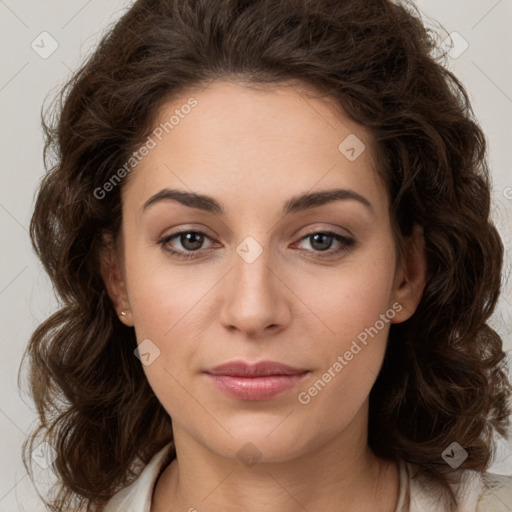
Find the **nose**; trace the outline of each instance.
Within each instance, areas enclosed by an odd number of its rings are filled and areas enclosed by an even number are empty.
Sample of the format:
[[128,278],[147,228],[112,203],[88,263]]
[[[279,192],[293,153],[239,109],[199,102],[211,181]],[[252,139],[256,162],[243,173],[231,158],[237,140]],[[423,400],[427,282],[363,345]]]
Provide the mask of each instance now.
[[248,262],[235,251],[232,258],[233,267],[224,280],[223,297],[220,319],[225,328],[231,331],[239,331],[249,337],[256,338],[281,331],[289,324],[291,316],[290,305],[288,299],[292,294],[284,283],[284,279],[274,267],[268,251],[264,250],[254,261]]

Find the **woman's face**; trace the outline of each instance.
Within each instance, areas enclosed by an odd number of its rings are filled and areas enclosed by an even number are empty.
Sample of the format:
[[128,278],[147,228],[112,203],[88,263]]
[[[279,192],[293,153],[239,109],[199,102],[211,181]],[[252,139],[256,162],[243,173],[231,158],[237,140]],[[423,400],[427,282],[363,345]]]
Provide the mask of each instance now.
[[[173,428],[213,452],[228,458],[247,456],[244,449],[267,461],[285,460],[320,447],[351,428],[366,429],[368,396],[383,361],[390,324],[408,319],[416,307],[420,292],[413,292],[414,274],[408,282],[397,264],[386,190],[375,170],[370,135],[324,100],[309,98],[303,88],[274,88],[265,92],[219,80],[206,88],[164,105],[144,155],[123,188],[123,286],[107,283],[117,307],[129,311],[121,320],[134,326],[148,381],[173,422]],[[293,376],[256,377],[212,376],[213,368],[229,362],[255,363],[269,360],[298,369]]]

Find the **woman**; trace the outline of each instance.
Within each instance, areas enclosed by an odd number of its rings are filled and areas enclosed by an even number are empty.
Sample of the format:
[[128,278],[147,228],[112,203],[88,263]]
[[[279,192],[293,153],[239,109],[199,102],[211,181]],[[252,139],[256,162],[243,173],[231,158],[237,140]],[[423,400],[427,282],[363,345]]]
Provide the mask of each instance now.
[[131,512],[196,511],[492,511],[512,500],[512,479],[486,473],[493,457],[493,434],[506,435],[510,394],[501,339],[486,323],[499,296],[503,246],[489,217],[490,193],[484,135],[473,119],[464,87],[430,55],[434,45],[420,22],[408,9],[388,1],[138,0],[105,37],[94,54],[63,90],[57,124],[47,127],[47,150],[54,148],[56,159],[40,187],[31,226],[33,243],[62,300],[62,308],[39,327],[28,344],[32,391],[42,423],[25,447],[28,456],[42,435],[53,448],[60,487],[51,501],[52,510],[127,511]]

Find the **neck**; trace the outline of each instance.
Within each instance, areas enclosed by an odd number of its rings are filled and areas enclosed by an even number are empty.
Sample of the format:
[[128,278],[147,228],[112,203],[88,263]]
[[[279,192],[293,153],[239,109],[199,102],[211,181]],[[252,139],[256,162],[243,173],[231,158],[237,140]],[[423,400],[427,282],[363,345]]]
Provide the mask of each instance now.
[[355,419],[346,429],[321,446],[288,460],[280,462],[269,462],[261,461],[251,466],[244,465],[235,459],[223,457],[209,450],[178,427],[173,425],[177,457],[164,471],[156,484],[151,512],[170,512],[185,511],[210,512],[221,510],[228,512],[243,510],[247,512],[260,512],[264,510],[278,510],[284,512],[295,512],[299,510],[321,510],[325,512],[359,512],[377,510],[384,512],[394,512],[398,501],[399,485],[399,473],[395,463],[378,458],[367,446],[367,414]]

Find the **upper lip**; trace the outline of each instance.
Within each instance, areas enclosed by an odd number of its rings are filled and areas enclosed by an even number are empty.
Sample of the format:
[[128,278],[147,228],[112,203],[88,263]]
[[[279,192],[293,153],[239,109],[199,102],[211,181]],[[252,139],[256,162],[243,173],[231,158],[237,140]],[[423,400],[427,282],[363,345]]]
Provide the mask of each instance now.
[[291,375],[302,374],[308,371],[307,369],[293,367],[282,363],[271,361],[263,361],[253,364],[242,361],[232,361],[217,366],[213,368],[206,370],[206,373],[214,375],[220,375],[246,377],[254,377],[276,375]]

